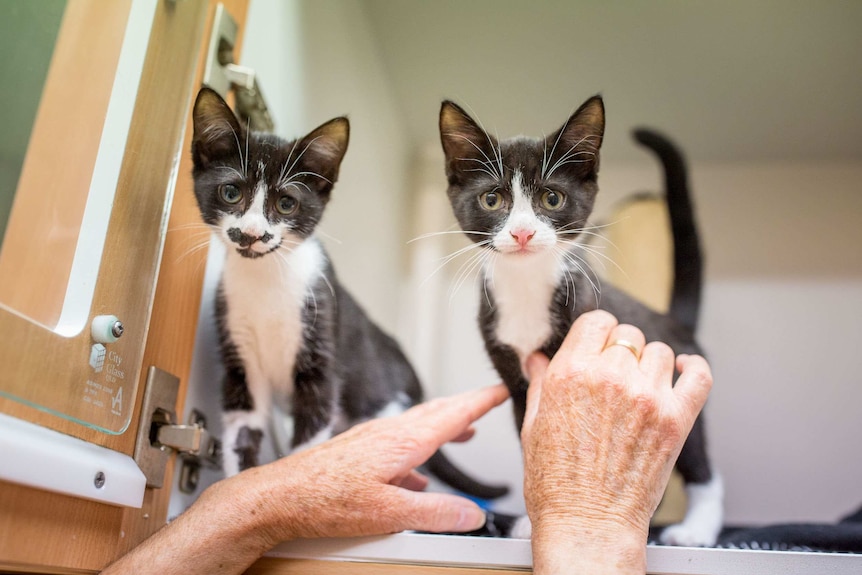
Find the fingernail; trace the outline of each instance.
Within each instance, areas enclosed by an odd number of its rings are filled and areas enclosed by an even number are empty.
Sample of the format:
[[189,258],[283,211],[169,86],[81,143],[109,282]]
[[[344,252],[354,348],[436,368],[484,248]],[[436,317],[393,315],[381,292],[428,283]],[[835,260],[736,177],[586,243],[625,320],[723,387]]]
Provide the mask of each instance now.
[[456,530],[465,532],[477,530],[485,525],[486,519],[485,513],[479,507],[462,507],[461,510],[459,519],[457,523]]

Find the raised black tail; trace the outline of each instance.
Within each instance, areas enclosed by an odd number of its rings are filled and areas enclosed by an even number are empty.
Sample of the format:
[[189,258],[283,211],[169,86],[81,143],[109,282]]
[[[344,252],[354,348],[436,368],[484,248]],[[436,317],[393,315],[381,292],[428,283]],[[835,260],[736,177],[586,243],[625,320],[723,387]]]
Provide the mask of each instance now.
[[485,485],[470,477],[453,464],[439,449],[424,465],[430,473],[451,487],[468,495],[482,499],[495,499],[509,494],[509,488],[504,486]]
[[682,153],[670,140],[653,130],[640,128],[633,131],[636,140],[656,153],[663,165],[665,173],[666,201],[668,208],[674,247],[674,280],[669,313],[694,333],[698,322],[702,288],[703,258],[696,226],[692,201],[689,190],[686,164]]

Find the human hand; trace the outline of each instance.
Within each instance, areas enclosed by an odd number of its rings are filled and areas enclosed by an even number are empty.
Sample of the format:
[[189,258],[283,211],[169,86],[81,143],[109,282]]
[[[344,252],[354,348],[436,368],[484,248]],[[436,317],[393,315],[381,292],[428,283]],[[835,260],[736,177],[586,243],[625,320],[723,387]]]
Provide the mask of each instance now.
[[475,503],[455,495],[416,492],[411,489],[423,489],[427,481],[413,469],[427,460],[444,442],[465,440],[472,435],[472,423],[508,397],[506,387],[499,385],[421,404],[396,417],[374,420],[357,426],[327,442],[263,466],[252,468],[209,487],[187,511],[103,571],[103,575],[124,573],[172,575],[209,574],[232,575],[244,572],[248,566],[279,542],[299,537],[350,536],[390,533],[409,529],[435,531],[469,531],[484,525],[484,514]]
[[398,532],[409,529],[431,531],[471,531],[485,524],[484,512],[470,500],[450,494],[417,492],[425,487],[426,479],[413,470],[423,463],[445,442],[467,439],[472,433],[472,423],[509,397],[505,386],[498,385],[446,398],[436,399],[417,406],[396,417],[373,420],[357,426],[320,445],[291,455],[268,465],[251,469],[229,480],[244,483],[258,504],[270,506],[271,510],[261,516],[261,528],[273,543],[294,538],[352,536]]
[[[534,567],[537,573],[573,569],[575,561],[604,573],[645,573],[645,546],[650,518],[657,507],[682,446],[706,400],[713,379],[706,361],[698,356],[679,356],[675,363],[681,374],[673,387],[674,355],[668,346],[657,341],[644,346],[644,335],[634,326],[622,325],[608,312],[598,311],[582,315],[575,323],[552,361],[537,353],[529,358],[526,366],[530,380],[527,409],[521,434],[525,465],[525,497],[528,514],[533,524]],[[643,350],[639,359],[631,350],[612,342],[623,338]]]

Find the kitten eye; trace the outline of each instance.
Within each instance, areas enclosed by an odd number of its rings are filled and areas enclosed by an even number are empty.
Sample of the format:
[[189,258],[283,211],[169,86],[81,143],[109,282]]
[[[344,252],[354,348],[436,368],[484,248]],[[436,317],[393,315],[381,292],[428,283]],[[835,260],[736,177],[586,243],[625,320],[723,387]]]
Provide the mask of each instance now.
[[480,203],[483,208],[489,211],[495,211],[499,209],[503,206],[503,198],[497,191],[490,191],[480,195]]
[[276,209],[280,214],[285,215],[289,215],[296,211],[298,207],[299,203],[295,198],[289,195],[283,195],[277,200],[276,205]]
[[235,186],[230,184],[226,184],[219,187],[219,192],[222,200],[229,204],[237,204],[242,198],[242,192]]
[[546,190],[541,197],[542,206],[546,209],[552,211],[560,209],[564,205],[565,196],[564,194],[550,190]]

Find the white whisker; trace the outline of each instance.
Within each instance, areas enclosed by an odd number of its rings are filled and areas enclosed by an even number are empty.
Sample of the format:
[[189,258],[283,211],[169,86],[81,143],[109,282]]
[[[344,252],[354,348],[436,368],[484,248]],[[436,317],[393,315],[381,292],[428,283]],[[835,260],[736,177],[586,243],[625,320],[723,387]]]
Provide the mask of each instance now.
[[[571,160],[572,157],[580,155],[589,155],[595,157],[596,155],[594,151],[585,150],[575,151],[577,147],[584,143],[586,141],[597,137],[592,135],[587,135],[582,138],[570,148],[567,152],[563,154],[561,158],[557,160],[548,173],[543,175],[543,178],[550,178],[554,172],[560,167],[568,163],[576,163],[580,160]],[[586,162],[590,160],[582,160]]]
[[[294,168],[299,161],[306,152],[316,140],[320,139],[321,135],[317,137],[312,139],[298,155],[290,166],[287,171],[289,177]],[[290,153],[293,154],[293,148]],[[295,149],[296,144],[295,142],[294,147]],[[289,178],[292,179],[292,176]]]
[[210,231],[217,230],[217,227],[210,224],[205,223],[201,222],[193,222],[191,223],[183,224],[172,227],[168,229],[168,233],[188,230],[190,229],[200,231],[198,230],[203,230]]
[[440,259],[443,260],[431,273],[430,275],[421,282],[420,287],[422,287],[440,271],[444,267],[459,256],[471,250],[480,248],[491,243],[491,240],[484,240],[484,241],[466,246]]
[[[306,175],[315,177],[325,181],[330,184],[333,184],[330,180],[323,176],[315,172],[309,171],[305,171],[292,174],[288,173],[289,177],[286,181],[280,179],[276,187],[284,187],[292,184],[294,179]],[[305,185],[308,190],[308,186],[303,183],[301,185]]]
[[471,234],[478,235],[493,236],[493,233],[473,230],[464,231],[460,230],[453,230],[449,231],[432,232],[423,234],[412,239],[407,242],[409,244],[421,240],[439,236],[443,235],[456,234]]
[[[448,136],[453,136],[458,137],[466,141],[474,147],[485,159],[487,163],[493,166],[495,164],[480,147],[470,139],[460,134],[445,134]],[[498,174],[497,176],[501,182],[503,179],[502,174]]]
[[249,146],[250,122],[250,117],[247,121],[246,134],[245,157],[245,162],[243,172],[247,177],[248,172],[249,150],[248,152]]
[[[274,253],[278,256],[279,261],[283,262],[284,266],[280,267],[280,273],[282,277],[283,283],[288,283],[293,263],[286,255],[276,250]],[[314,291],[313,286],[309,286],[306,290],[305,297],[306,303],[310,298],[314,310],[314,314],[312,320],[312,326],[316,324],[319,311],[319,306]],[[288,240],[283,240],[298,245],[303,242],[292,242]]]
[[498,253],[489,249],[490,257],[485,260],[486,262],[484,266],[485,272],[482,283],[484,295],[489,308],[493,309],[494,307],[491,301],[488,291],[488,284],[490,283],[492,290],[495,290],[495,283],[494,275],[497,257]]
[[600,286],[600,281],[598,277],[594,272],[591,276],[588,270],[592,271],[587,261],[579,257],[578,255],[571,251],[563,251],[562,254],[563,258],[577,270],[590,284],[596,297],[596,305],[599,306],[599,296],[601,291]]
[[603,270],[606,270],[605,262],[611,264],[621,273],[628,278],[628,274],[617,263],[613,258],[601,252],[601,248],[580,243],[565,241],[560,242],[572,246],[575,248],[581,249],[594,257],[598,258],[597,263],[601,264]]
[[459,269],[459,271],[454,279],[449,291],[449,305],[451,305],[454,298],[469,278],[477,269],[481,269],[482,264],[489,256],[488,252],[484,250],[472,255]]
[[320,277],[327,286],[334,300],[335,296],[336,298],[334,288],[325,274],[322,270],[319,275]]
[[308,193],[312,193],[309,186],[303,182],[299,181],[292,181],[277,187],[286,189],[290,187],[296,187],[298,190],[300,186],[305,188]]
[[344,244],[341,240],[319,228],[315,229],[315,233],[320,235],[339,245]]
[[[246,177],[232,166],[215,166],[214,169],[226,170],[235,174],[237,178],[244,181]],[[240,159],[242,163],[242,156]]]

